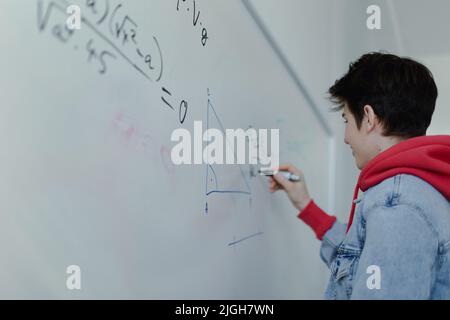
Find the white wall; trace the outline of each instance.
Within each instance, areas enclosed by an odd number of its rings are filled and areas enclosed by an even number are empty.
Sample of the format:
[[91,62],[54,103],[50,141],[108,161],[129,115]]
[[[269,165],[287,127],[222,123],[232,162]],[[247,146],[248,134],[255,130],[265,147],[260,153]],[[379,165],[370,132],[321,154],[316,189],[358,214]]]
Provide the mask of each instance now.
[[[136,44],[146,44],[158,54],[156,37],[161,45],[161,81],[148,82],[122,59],[108,59],[106,75],[98,74],[93,60],[78,58],[102,31],[113,36],[110,40],[139,61],[134,66],[148,67],[130,42],[124,44],[104,22],[92,30],[93,21],[98,19],[93,11],[85,10],[85,25],[66,42],[55,39],[65,22],[64,0],[41,0],[28,7],[25,0],[1,1],[0,20],[6,26],[1,33],[9,41],[0,43],[0,88],[1,113],[0,122],[1,167],[0,173],[0,252],[7,262],[0,270],[0,297],[11,298],[269,298],[322,298],[327,272],[318,255],[319,243],[308,228],[296,218],[296,212],[281,193],[270,197],[265,179],[251,175],[249,168],[226,167],[174,166],[170,163],[171,133],[180,126],[178,111],[172,112],[162,101],[162,87],[170,90],[176,104],[185,97],[189,102],[189,116],[183,126],[191,131],[195,120],[205,120],[215,127],[242,128],[280,128],[283,134],[281,153],[308,172],[309,186],[319,204],[328,207],[330,198],[328,136],[311,111],[310,105],[328,106],[321,94],[328,88],[332,61],[329,55],[333,8],[311,2],[302,2],[300,17],[305,20],[297,42],[312,47],[301,58],[303,81],[311,91],[315,102],[307,101],[289,77],[239,0],[206,2],[201,13],[211,31],[211,45],[204,49],[196,32],[186,32],[186,23],[192,24],[190,15],[183,20],[172,5],[165,0],[129,2],[123,14],[135,18],[139,28]],[[67,291],[63,275],[69,264],[80,265],[84,279],[82,291]],[[107,40],[95,50],[114,50]],[[323,16],[323,22],[314,20],[315,16]],[[210,109],[211,104],[217,111],[217,117]],[[76,0],[83,7],[87,2]]]

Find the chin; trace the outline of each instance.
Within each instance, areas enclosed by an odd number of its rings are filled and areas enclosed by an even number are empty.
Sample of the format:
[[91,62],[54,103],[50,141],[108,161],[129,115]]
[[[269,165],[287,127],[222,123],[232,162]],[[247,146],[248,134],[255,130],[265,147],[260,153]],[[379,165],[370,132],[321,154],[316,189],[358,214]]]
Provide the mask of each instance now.
[[355,159],[355,163],[358,169],[361,170],[363,169],[366,163],[356,158]]

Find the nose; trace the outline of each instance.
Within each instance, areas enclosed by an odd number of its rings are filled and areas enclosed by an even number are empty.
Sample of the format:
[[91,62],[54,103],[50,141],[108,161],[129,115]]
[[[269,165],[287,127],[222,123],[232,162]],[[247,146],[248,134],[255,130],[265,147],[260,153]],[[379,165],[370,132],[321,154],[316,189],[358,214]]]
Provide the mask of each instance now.
[[349,145],[349,140],[348,142],[347,137],[344,137],[344,143],[348,145]]

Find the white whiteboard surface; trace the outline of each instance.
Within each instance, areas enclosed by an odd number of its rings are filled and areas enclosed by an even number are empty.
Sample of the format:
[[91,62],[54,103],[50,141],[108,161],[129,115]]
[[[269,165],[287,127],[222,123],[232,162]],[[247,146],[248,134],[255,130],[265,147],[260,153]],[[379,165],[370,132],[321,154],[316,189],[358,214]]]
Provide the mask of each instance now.
[[[210,127],[241,128],[280,128],[280,160],[293,162],[307,172],[308,186],[316,201],[325,208],[330,204],[330,137],[294,81],[241,1],[196,1],[195,11],[192,0],[180,1],[179,11],[176,0],[132,1],[96,0],[97,8],[87,8],[84,0],[70,1],[81,6],[83,17],[82,29],[70,35],[64,30],[66,1],[61,0],[3,0],[0,5],[0,23],[3,40],[0,44],[0,247],[0,298],[79,299],[280,299],[318,298],[322,296],[325,267],[319,258],[319,243],[298,218],[283,194],[269,195],[266,179],[252,176],[249,165],[218,166],[210,169],[207,165],[174,166],[170,161],[171,131],[180,127],[193,130],[194,121],[208,122]],[[77,264],[81,268],[82,290],[67,290],[66,267]],[[135,37],[118,35],[116,28],[127,18],[135,23]],[[181,125],[179,107],[184,99],[188,106],[185,121]],[[202,29],[207,29],[206,46],[202,44]],[[224,193],[214,191],[243,191]],[[193,20],[200,13],[194,27]]]

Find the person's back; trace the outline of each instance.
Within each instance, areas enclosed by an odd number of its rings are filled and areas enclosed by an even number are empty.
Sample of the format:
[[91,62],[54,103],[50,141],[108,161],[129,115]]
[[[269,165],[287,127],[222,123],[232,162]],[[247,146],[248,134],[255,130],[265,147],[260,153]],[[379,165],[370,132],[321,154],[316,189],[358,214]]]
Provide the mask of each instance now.
[[[386,276],[390,272],[401,273],[397,276],[403,277],[404,281],[387,281],[378,293],[380,297],[385,298],[443,299],[450,299],[450,203],[440,192],[427,182],[413,175],[401,174],[389,179],[367,191],[367,199],[371,200],[367,205],[375,205],[374,201],[381,200],[392,206],[411,208],[411,210],[400,210],[401,217],[393,217],[385,222],[389,224],[398,219],[399,228],[393,236],[403,242],[411,242],[405,246],[411,250],[398,250],[393,254],[400,255],[395,261],[408,263],[412,265],[397,265],[393,271],[386,270]],[[367,287],[360,292],[356,291],[352,297],[364,297]],[[389,288],[396,282],[400,288]],[[388,243],[397,239],[388,239],[383,240]],[[415,234],[407,233],[412,230],[418,232]],[[391,245],[389,250],[395,250]],[[405,258],[401,255],[411,255]],[[391,294],[395,291],[398,295]]]
[[373,53],[365,55],[351,65],[348,73],[330,88],[330,93],[335,102],[339,102],[346,123],[345,142],[350,145],[358,168],[362,170],[356,186],[348,224],[341,223],[321,210],[310,198],[306,186],[303,173],[292,165],[281,166],[279,170],[286,170],[302,177],[302,183],[293,183],[276,174],[270,183],[271,192],[284,188],[295,207],[300,210],[299,218],[311,227],[322,242],[320,254],[332,273],[324,296],[329,299],[450,299],[450,136],[424,136],[430,123],[437,96],[437,89],[431,74],[427,68],[412,60],[387,54]]
[[[360,198],[353,222],[354,227],[350,228],[348,234],[345,233],[346,226],[337,222],[323,237],[321,255],[332,271],[325,298],[333,299],[450,299],[450,203],[431,185],[418,177],[406,174],[398,174],[367,190]],[[379,287],[374,279],[374,288],[370,288],[370,274],[375,271],[379,272]]]

